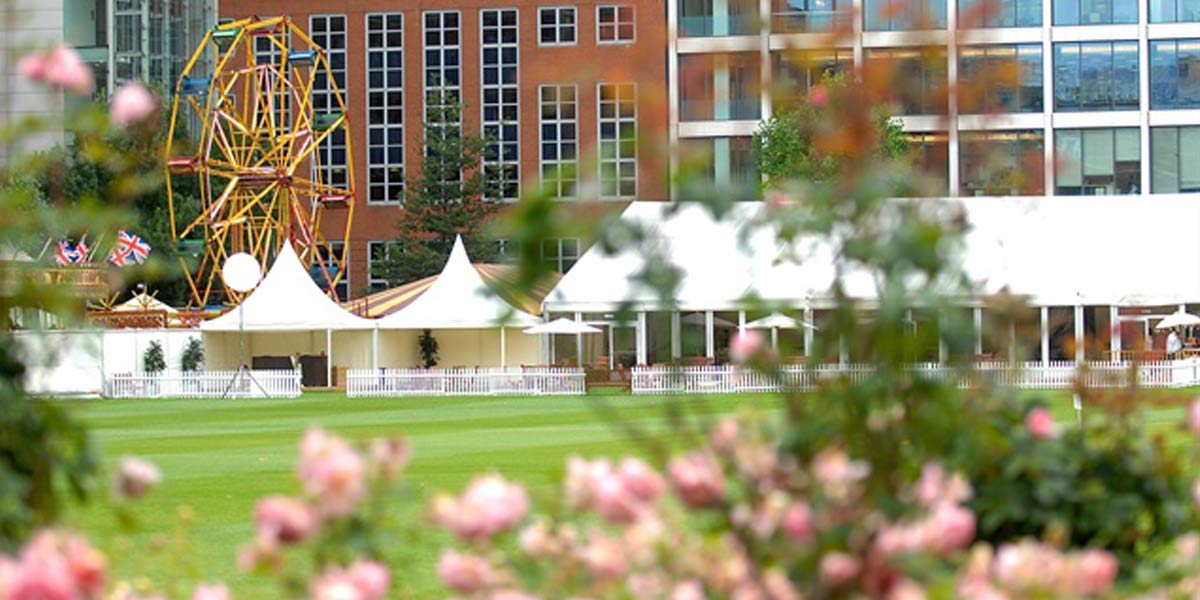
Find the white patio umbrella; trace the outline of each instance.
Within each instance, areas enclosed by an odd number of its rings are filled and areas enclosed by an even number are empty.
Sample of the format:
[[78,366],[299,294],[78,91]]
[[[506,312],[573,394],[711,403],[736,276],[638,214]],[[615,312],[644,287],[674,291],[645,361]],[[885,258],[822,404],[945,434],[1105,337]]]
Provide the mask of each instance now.
[[777,313],[773,313],[765,317],[746,323],[745,327],[755,329],[771,329],[772,348],[778,348],[778,329],[799,329],[803,328],[818,329],[813,324]]
[[569,335],[578,334],[601,333],[602,330],[593,326],[581,322],[566,318],[560,318],[555,320],[530,327],[523,330],[523,333],[532,335],[545,334],[558,334]]
[[1200,317],[1186,312],[1182,310],[1178,310],[1159,321],[1159,323],[1154,328],[1158,330],[1170,329],[1178,327],[1187,327],[1200,325]]

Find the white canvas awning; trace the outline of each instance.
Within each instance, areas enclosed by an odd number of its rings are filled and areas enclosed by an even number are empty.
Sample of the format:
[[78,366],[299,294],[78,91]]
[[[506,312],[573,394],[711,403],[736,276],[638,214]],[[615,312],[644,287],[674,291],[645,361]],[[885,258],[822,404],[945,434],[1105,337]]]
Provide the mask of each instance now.
[[[921,199],[963,210],[971,229],[960,248],[945,248],[946,259],[959,262],[973,284],[976,298],[1006,290],[1041,306],[1086,305],[1166,305],[1200,301],[1200,236],[1190,235],[1182,225],[1200,223],[1200,203],[1186,196],[1146,195],[1138,197],[1027,197],[950,200]],[[643,226],[649,233],[642,245],[608,257],[598,246],[587,251],[547,297],[543,308],[549,312],[607,312],[627,302],[634,310],[736,310],[746,307],[746,296],[801,305],[813,305],[829,299],[835,272],[830,244],[822,239],[800,239],[793,254],[785,253],[769,229],[752,225],[766,207],[762,202],[735,203],[724,220],[714,220],[706,207],[695,203],[634,202],[626,210],[621,219]],[[661,252],[682,271],[682,283],[672,303],[664,304],[653,290],[630,277],[644,267],[643,249]],[[868,272],[851,270],[842,275],[847,295],[868,301],[876,296],[876,283]]]
[[380,329],[487,329],[503,326],[516,327],[529,327],[541,323],[540,319],[528,313],[516,309],[490,290],[476,269],[471,265],[461,238],[456,238],[452,251],[442,271],[432,285],[412,303],[397,312],[377,320]]
[[[244,315],[244,329],[249,332],[284,331],[329,331],[373,329],[375,325],[374,321],[362,318],[346,311],[322,291],[299,260],[290,243],[284,243],[274,263],[258,286],[242,303]],[[208,332],[235,332],[239,330],[239,316],[236,310],[201,324],[201,330]]]

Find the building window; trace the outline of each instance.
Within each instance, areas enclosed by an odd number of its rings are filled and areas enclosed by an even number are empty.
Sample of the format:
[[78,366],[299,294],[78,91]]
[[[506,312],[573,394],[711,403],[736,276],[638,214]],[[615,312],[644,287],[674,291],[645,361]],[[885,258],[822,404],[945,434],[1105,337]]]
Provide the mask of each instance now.
[[681,171],[683,175],[681,194],[685,196],[712,194],[714,190],[723,195],[727,195],[739,201],[761,198],[761,176],[757,165],[751,137],[716,137],[712,138],[687,138],[680,140]]
[[519,127],[518,52],[518,9],[505,9],[485,9],[481,11],[482,35],[481,52],[482,74],[482,130],[487,143],[483,153],[483,170],[486,181],[485,195],[490,199],[516,200],[519,196]]
[[351,259],[343,241],[331,241],[324,245],[317,245],[318,260],[325,266],[314,263],[310,268],[311,276],[322,290],[329,289],[324,275],[327,271],[329,278],[337,277],[337,264],[336,257],[344,257],[343,263],[346,267],[334,288],[336,300],[341,301],[349,300],[350,280],[349,268]]
[[1138,128],[1107,128],[1055,131],[1056,195],[1084,195],[1137,194],[1140,187],[1140,134]]
[[390,289],[390,284],[386,276],[386,264],[390,253],[401,251],[398,243],[394,241],[368,241],[368,286],[371,294]]
[[1042,0],[1010,0],[1006,2],[996,2],[989,0],[958,0],[958,23],[960,28],[991,28],[1042,27]]
[[[282,61],[285,48],[280,46],[280,41],[284,44],[289,44],[289,36],[283,36],[282,40],[275,36],[255,36],[254,43],[255,65],[273,65],[277,73],[277,78],[281,81],[286,81],[288,77],[288,67]],[[273,127],[276,131],[290,129],[291,123],[291,89],[284,85],[279,85],[269,97],[275,108],[271,113],[275,121]]]
[[687,121],[706,120],[751,120],[761,118],[761,91],[759,54],[743,52],[726,54],[690,54],[680,56],[680,68],[681,120]]
[[970,46],[960,49],[959,88],[959,111],[964,114],[1043,112],[1042,48],[1039,43],[1018,45]]
[[759,35],[761,24],[758,0],[731,0],[718,2],[717,0],[678,0],[680,37],[732,36],[737,35]]
[[1200,0],[1149,0],[1149,17],[1151,23],[1192,22],[1200,21]]
[[[343,101],[348,101],[346,83],[346,15],[310,15],[310,35],[314,43],[324,49],[329,68],[328,74],[321,68],[313,75],[312,101],[314,114],[339,113],[343,110],[337,99],[337,91],[342,94]],[[319,144],[314,156],[324,184],[341,187],[348,185],[346,127],[339,127],[330,131],[328,136]]]
[[539,44],[544,46],[563,45],[574,45],[576,41],[576,7],[546,7],[539,9]]
[[1200,192],[1200,169],[1195,168],[1200,162],[1200,126],[1187,126],[1183,127],[1154,127],[1150,129],[1151,157],[1152,164],[1151,179],[1151,192],[1156,193],[1171,193]]
[[553,197],[561,199],[575,199],[578,176],[578,144],[577,87],[573,85],[541,85],[539,89],[540,117],[540,169],[542,185]]
[[1053,24],[1057,26],[1065,25],[1134,24],[1138,22],[1138,0],[1053,0]]
[[1150,41],[1150,73],[1151,109],[1200,108],[1200,39],[1187,39],[1183,40]]
[[1004,195],[1040,195],[1044,193],[1044,133],[1036,130],[1015,131],[959,132],[959,192],[961,196]]
[[599,114],[598,122],[600,198],[631,198],[637,195],[637,134],[636,85],[631,83],[613,84],[602,83],[597,85]]
[[892,83],[894,91],[895,115],[939,115],[947,113],[947,73],[945,48],[897,48],[867,49],[865,57],[865,69],[884,69]]
[[635,41],[635,7],[631,5],[598,5],[597,10],[597,42],[601,44],[624,43],[631,43]]
[[796,106],[806,96],[813,85],[819,84],[824,77],[838,74],[849,73],[853,68],[853,49],[834,49],[830,50],[772,52],[772,87],[770,96],[774,107],[778,109]]
[[933,29],[945,29],[947,25],[947,0],[865,0],[863,11],[864,31],[903,31]]
[[930,192],[935,195],[940,196],[948,195],[949,158],[948,153],[948,134],[944,132],[933,132],[919,133],[915,132],[906,134],[907,147],[906,151],[914,167],[932,182]]
[[[424,35],[424,67],[425,137],[436,136],[453,137],[458,135],[461,125],[461,70],[460,15],[458,11],[428,11],[423,13]],[[446,172],[444,183],[451,184],[461,180],[461,173]],[[426,144],[425,151],[426,159],[436,159],[431,153],[430,147]]]
[[1137,41],[1123,42],[1055,43],[1054,48],[1054,80],[1055,110],[1066,111],[1121,110],[1137,110],[1139,106],[1139,74]]
[[578,239],[546,239],[542,241],[542,261],[558,272],[565,273],[575,264],[579,257],[580,244]]
[[403,114],[404,110],[403,69],[403,13],[371,13],[366,16],[367,30],[367,107],[368,203],[398,203],[403,197],[405,183]]
[[771,31],[775,33],[796,33],[829,32],[845,26],[851,14],[852,3],[847,0],[772,0]]

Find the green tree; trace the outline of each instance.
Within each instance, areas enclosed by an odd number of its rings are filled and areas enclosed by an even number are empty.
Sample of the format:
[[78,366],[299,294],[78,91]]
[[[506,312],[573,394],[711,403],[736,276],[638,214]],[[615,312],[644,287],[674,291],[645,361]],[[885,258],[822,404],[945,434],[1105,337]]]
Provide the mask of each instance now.
[[181,370],[187,372],[192,372],[201,370],[204,367],[205,355],[204,345],[199,338],[191,338],[187,343],[181,358]]
[[[47,167],[33,178],[37,194],[53,205],[73,208],[81,206],[105,204],[123,204],[130,218],[120,226],[145,239],[152,247],[151,262],[141,279],[152,279],[159,299],[173,305],[186,304],[189,292],[183,273],[178,270],[178,252],[172,240],[172,224],[169,217],[167,192],[163,182],[163,160],[170,111],[160,109],[158,122],[132,127],[124,131],[106,131],[75,137],[70,144],[49,150],[38,157]],[[195,176],[174,176],[171,182],[177,201],[178,219],[192,219],[199,213],[199,179]],[[113,239],[98,240],[93,232],[88,241],[101,243],[94,260],[103,262]],[[138,281],[131,278],[125,285],[131,290]],[[177,138],[187,138],[186,132],[180,133],[177,127]]]
[[488,141],[483,136],[464,134],[462,124],[463,104],[440,91],[431,91],[427,98],[427,117],[424,133],[425,151],[420,174],[409,180],[404,200],[404,210],[397,224],[398,236],[378,274],[394,286],[439,273],[452,248],[456,236],[461,235],[473,260],[487,262],[498,259],[496,244],[485,231],[488,221],[501,205],[494,199],[499,189],[498,182],[488,179],[480,167]]
[[144,354],[143,361],[143,370],[149,373],[157,373],[166,370],[166,364],[162,345],[156,341],[152,341]]
[[[830,98],[849,85],[843,76],[826,75],[818,86],[814,86],[804,101],[775,112],[755,132],[752,139],[757,163],[768,188],[777,188],[787,181],[827,182],[842,173],[845,156],[830,144],[814,143],[815,139],[829,141],[830,137],[824,129],[827,124],[824,110]],[[874,146],[880,158],[900,158],[905,154],[907,146],[902,125],[881,109],[875,109],[873,117],[876,131],[869,143]]]

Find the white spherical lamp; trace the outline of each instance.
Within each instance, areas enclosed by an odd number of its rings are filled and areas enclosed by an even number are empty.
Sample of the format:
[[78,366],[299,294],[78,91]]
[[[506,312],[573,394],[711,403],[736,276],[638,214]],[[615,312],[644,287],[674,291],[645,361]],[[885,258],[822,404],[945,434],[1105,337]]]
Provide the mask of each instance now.
[[229,256],[223,264],[221,274],[226,285],[235,292],[244,293],[254,289],[258,284],[262,276],[260,266],[255,258],[247,253],[239,253]]

